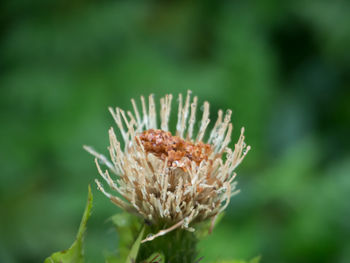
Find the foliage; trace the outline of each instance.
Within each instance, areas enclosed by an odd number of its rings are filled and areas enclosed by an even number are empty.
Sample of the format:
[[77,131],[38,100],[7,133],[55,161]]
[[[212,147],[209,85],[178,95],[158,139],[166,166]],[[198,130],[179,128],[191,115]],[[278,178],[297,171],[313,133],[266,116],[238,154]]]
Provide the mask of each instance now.
[[[154,241],[142,245],[141,242],[145,235],[145,229],[149,233],[155,229],[140,222],[136,217],[128,213],[125,212],[117,214],[110,218],[116,229],[119,237],[119,246],[117,255],[109,255],[106,259],[106,263],[133,263],[137,262],[150,263],[162,263],[169,262],[178,263],[188,263],[195,262],[196,254],[195,247],[198,240],[193,233],[181,229],[171,232],[164,236],[160,237]],[[88,188],[88,199],[76,239],[70,248],[66,250],[54,253],[43,262],[46,263],[85,263],[83,247],[84,236],[87,226],[87,222],[90,216],[92,207],[93,199],[90,186]],[[238,263],[259,263],[258,257],[248,262],[242,261],[223,261],[223,263],[229,262]],[[200,232],[209,231],[207,224],[202,224]],[[135,241],[135,229],[139,228],[143,225],[137,236]],[[159,250],[161,252],[153,252]],[[140,247],[142,248],[140,253]]]
[[110,218],[117,232],[119,240],[118,241],[118,253],[116,256],[120,262],[125,262],[130,255],[131,251],[131,247],[137,240],[138,235],[141,236],[140,229],[142,228],[142,233],[145,232],[139,219],[128,213],[124,212],[116,214]]
[[138,236],[136,240],[132,246],[129,254],[127,258],[126,263],[131,263],[136,262],[136,259],[138,255],[139,250],[141,243],[142,240],[144,235],[145,227],[143,227]]
[[166,262],[164,260],[164,256],[160,253],[153,253],[148,259],[143,262],[144,263],[162,263]]

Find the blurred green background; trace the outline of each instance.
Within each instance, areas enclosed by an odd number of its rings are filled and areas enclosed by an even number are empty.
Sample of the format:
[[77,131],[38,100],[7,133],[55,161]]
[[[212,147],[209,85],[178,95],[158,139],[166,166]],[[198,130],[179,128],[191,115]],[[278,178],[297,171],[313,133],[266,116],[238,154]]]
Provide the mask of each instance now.
[[238,170],[240,194],[232,199],[224,219],[211,235],[200,244],[200,255],[204,257],[202,262],[226,258],[248,259],[261,254],[263,263],[295,263],[350,262],[350,165],[349,142],[350,98],[350,1],[280,1],[268,0],[251,3],[246,1],[74,1],[13,0],[0,3],[0,92],[0,168],[0,262],[40,262],[54,251],[68,248],[73,241],[84,209],[88,183],[93,185],[94,207],[86,238],[86,262],[103,262],[103,255],[115,250],[118,239],[108,218],[119,210],[97,191],[92,181],[98,176],[92,158],[81,148],[84,143],[105,153],[108,142],[108,129],[114,123],[107,110],[108,105],[131,109],[130,98],[153,93],[159,98],[166,93],[176,94],[191,89],[201,102],[210,100],[213,119],[219,108],[233,110],[234,140],[238,138],[240,127],[246,126],[247,141],[253,148]]

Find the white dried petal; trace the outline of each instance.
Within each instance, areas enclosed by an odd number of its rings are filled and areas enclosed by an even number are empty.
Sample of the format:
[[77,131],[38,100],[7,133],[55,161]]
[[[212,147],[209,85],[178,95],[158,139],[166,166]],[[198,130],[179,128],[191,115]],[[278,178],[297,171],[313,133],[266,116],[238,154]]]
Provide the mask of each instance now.
[[[124,152],[112,128],[109,131],[110,144],[109,149],[111,161],[88,146],[83,147],[118,177],[113,180],[107,171],[103,172],[96,160],[96,163],[99,173],[109,187],[118,193],[122,198],[112,195],[105,191],[101,183],[96,180],[99,189],[113,202],[124,210],[135,213],[155,224],[166,221],[172,227],[162,230],[156,234],[146,238],[143,242],[152,240],[179,227],[192,231],[195,230],[188,225],[194,221],[202,221],[210,218],[214,223],[216,216],[228,206],[231,196],[237,194],[234,170],[242,161],[250,149],[244,142],[244,129],[242,128],[240,137],[233,150],[227,147],[231,140],[232,126],[230,122],[232,112],[229,109],[223,118],[223,112],[219,110],[217,120],[207,141],[203,142],[209,121],[209,102],[204,102],[200,128],[195,137],[193,133],[198,99],[194,97],[191,104],[191,92],[188,92],[184,102],[181,94],[179,94],[178,104],[178,119],[176,127],[176,135],[191,145],[206,144],[210,145],[212,152],[198,163],[186,156],[169,164],[170,158],[162,158],[144,147],[139,135],[150,129],[158,129],[157,124],[156,104],[152,94],[148,99],[148,111],[145,98],[141,96],[142,112],[138,110],[136,101],[132,98],[133,113],[124,111],[118,108],[114,109],[109,108],[124,141]],[[170,94],[160,99],[160,127],[164,132],[168,132],[171,107],[172,95]],[[201,154],[206,155],[205,148],[201,148]]]

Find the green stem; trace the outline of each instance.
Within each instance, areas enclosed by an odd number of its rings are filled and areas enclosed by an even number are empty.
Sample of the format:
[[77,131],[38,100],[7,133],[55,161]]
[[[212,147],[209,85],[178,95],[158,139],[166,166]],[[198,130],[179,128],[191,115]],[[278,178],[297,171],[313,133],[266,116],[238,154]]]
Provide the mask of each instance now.
[[156,252],[160,252],[164,255],[165,259],[165,263],[191,263],[195,262],[197,254],[196,248],[197,240],[194,233],[181,229],[177,229],[153,240],[145,243],[141,246],[137,262],[141,262],[146,259],[151,255]]

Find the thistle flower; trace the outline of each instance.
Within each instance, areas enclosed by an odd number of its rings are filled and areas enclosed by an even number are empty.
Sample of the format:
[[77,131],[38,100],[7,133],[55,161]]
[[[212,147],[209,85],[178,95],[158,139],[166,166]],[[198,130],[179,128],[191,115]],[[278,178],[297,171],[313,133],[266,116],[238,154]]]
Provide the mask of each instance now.
[[[99,190],[115,204],[126,211],[137,214],[152,224],[168,227],[161,230],[156,234],[148,236],[143,242],[149,241],[180,227],[189,231],[195,231],[190,225],[209,219],[214,223],[216,217],[228,206],[231,196],[237,193],[234,170],[240,164],[250,148],[244,141],[244,128],[241,129],[241,134],[233,149],[228,148],[231,138],[232,126],[230,122],[232,110],[228,110],[223,117],[223,111],[219,109],[217,120],[206,141],[204,139],[209,121],[209,102],[204,102],[202,116],[198,132],[195,137],[194,131],[196,123],[197,96],[190,102],[191,93],[189,90],[185,99],[179,93],[176,131],[174,135],[169,131],[169,121],[171,109],[172,95],[170,94],[160,99],[160,127],[157,123],[156,106],[153,95],[149,96],[147,109],[145,98],[141,96],[142,115],[134,99],[131,100],[134,112],[126,112],[119,108],[109,109],[125,142],[123,148],[112,127],[109,131],[110,144],[109,149],[111,161],[91,148],[86,146],[86,150],[96,157],[95,162],[99,173],[105,182],[114,191],[120,196],[113,195],[105,190],[100,180],[95,180]],[[105,164],[109,170],[102,171],[99,163]],[[115,181],[110,175],[110,171],[116,175]]]

